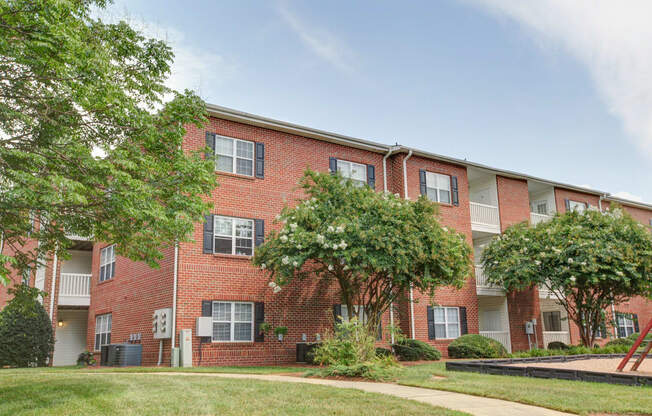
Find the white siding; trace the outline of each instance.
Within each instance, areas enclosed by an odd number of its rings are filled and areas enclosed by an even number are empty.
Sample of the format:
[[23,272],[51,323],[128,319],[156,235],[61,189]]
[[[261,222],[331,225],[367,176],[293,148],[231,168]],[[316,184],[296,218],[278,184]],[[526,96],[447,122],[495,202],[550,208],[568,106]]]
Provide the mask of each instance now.
[[56,328],[55,338],[55,346],[53,358],[53,364],[56,366],[71,365],[75,365],[79,354],[86,349],[87,322],[88,310],[58,310],[58,319],[63,321],[64,325]]

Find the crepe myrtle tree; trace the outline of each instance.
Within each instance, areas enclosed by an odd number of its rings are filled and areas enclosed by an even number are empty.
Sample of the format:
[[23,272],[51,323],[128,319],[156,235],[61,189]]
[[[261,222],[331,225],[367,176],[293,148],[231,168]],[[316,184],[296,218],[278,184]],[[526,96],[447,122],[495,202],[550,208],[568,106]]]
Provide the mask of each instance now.
[[[123,21],[108,23],[94,17],[97,11],[111,2],[103,0],[55,1],[45,0],[2,0],[0,4],[0,249],[0,282],[6,283],[12,270],[25,270],[45,261],[54,252],[65,258],[71,243],[66,234],[93,236],[95,240],[117,243],[118,253],[154,266],[162,256],[160,249],[174,241],[190,239],[194,225],[210,207],[203,199],[216,185],[213,160],[204,160],[198,152],[185,152],[181,145],[188,125],[202,126],[206,120],[205,103],[193,92],[176,92],[165,86],[173,58],[171,47],[161,40],[149,39]],[[26,246],[29,237],[38,241],[38,245]]]
[[517,224],[507,229],[503,235],[495,238],[484,250],[482,260],[485,274],[490,282],[501,285],[507,290],[521,290],[537,285],[550,291],[567,312],[569,318],[579,326],[582,345],[592,346],[598,332],[606,326],[606,309],[636,295],[648,297],[652,295],[652,239],[647,227],[637,222],[619,207],[615,206],[604,212],[589,210],[582,212],[571,211],[555,217],[550,221],[531,227],[526,223]]
[[271,274],[270,284],[276,293],[285,285],[295,280],[315,279],[338,282],[342,304],[347,306],[349,318],[354,317],[354,306],[363,306],[366,315],[368,328],[376,330],[380,315],[411,287],[432,296],[436,288],[443,285],[461,287],[470,272],[470,248],[464,236],[439,224],[435,204],[422,197],[416,201],[409,201],[388,193],[377,193],[368,186],[356,186],[352,181],[344,179],[338,174],[332,175],[307,170],[300,182],[306,197],[292,207],[286,206],[276,220],[282,224],[280,231],[272,231],[264,244],[257,248],[253,263]]

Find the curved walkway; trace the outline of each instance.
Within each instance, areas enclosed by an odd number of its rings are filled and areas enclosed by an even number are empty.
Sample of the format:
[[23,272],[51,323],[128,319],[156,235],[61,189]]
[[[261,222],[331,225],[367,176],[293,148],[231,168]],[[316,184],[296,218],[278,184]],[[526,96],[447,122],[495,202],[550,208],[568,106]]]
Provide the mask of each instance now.
[[[250,379],[283,382],[316,384],[340,388],[348,388],[361,390],[367,392],[385,394],[469,413],[473,415],[482,416],[559,416],[572,414],[534,406],[497,399],[487,398],[459,393],[386,383],[334,380],[281,375],[233,374],[226,373],[154,372],[152,373],[128,373],[130,374],[202,376],[242,379]],[[100,374],[125,374],[123,373],[96,373]]]

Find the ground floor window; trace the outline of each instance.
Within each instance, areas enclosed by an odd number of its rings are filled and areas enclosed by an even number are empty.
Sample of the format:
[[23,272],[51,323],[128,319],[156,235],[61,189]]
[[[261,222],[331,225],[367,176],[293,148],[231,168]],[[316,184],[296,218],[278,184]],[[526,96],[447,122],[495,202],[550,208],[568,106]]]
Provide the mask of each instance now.
[[544,331],[558,332],[562,331],[561,322],[561,311],[549,311],[542,313],[544,324]]
[[617,317],[618,337],[623,338],[627,337],[636,332],[635,329],[635,325],[634,321],[631,316],[625,314],[617,313]]
[[459,307],[433,307],[434,314],[435,336],[438,339],[453,339],[460,336],[460,330]]
[[229,302],[215,301],[212,305],[213,331],[212,338],[212,342],[253,342],[254,313],[253,308],[253,303],[247,302]]
[[95,334],[95,351],[100,350],[102,346],[111,344],[112,315],[110,314],[96,315]]
[[[358,305],[353,305],[354,312],[352,316],[357,317],[359,322],[365,324],[367,321],[367,316],[364,309],[364,306]],[[349,318],[348,309],[347,305],[343,304],[342,303],[341,308],[342,322],[348,322]]]

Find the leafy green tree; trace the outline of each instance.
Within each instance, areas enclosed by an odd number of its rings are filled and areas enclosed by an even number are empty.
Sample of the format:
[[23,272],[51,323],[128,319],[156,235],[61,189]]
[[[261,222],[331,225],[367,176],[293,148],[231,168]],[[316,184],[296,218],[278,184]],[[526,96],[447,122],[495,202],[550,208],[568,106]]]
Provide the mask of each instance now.
[[8,290],[9,294],[14,296],[0,313],[0,367],[5,366],[25,367],[30,366],[45,366],[53,351],[54,345],[54,339],[51,321],[43,306],[38,299],[39,294],[44,297],[45,293],[22,284]]
[[[23,270],[42,255],[55,252],[64,257],[70,244],[64,233],[92,236],[98,241],[117,242],[119,254],[154,265],[161,258],[160,247],[176,240],[187,240],[194,224],[209,207],[201,198],[216,186],[212,161],[204,160],[196,153],[184,152],[181,146],[187,124],[202,125],[205,121],[205,104],[190,91],[178,93],[164,86],[173,56],[171,48],[162,41],[146,38],[124,22],[110,24],[90,16],[90,7],[106,7],[107,0],[0,0],[0,231],[4,247],[18,254],[0,257],[0,282],[6,279],[10,267]],[[27,251],[23,245],[29,233],[40,242],[38,249]],[[32,231],[34,217],[40,219],[40,226]]]
[[437,287],[444,285],[461,287],[470,272],[470,248],[463,235],[441,226],[436,218],[436,206],[425,198],[410,202],[391,194],[377,193],[367,186],[359,187],[337,175],[318,173],[308,170],[300,182],[306,196],[293,207],[285,207],[278,218],[283,228],[271,233],[264,244],[257,248],[253,263],[269,271],[273,280],[270,284],[277,290],[294,280],[315,279],[338,282],[341,295],[341,303],[347,306],[349,318],[353,318],[354,306],[363,306],[370,328],[377,329],[378,317],[412,286],[416,290],[432,295]]
[[648,297],[652,295],[652,238],[646,228],[617,207],[603,213],[596,210],[589,210],[583,213],[571,212],[556,216],[550,221],[531,227],[524,223],[510,227],[503,235],[493,240],[484,251],[482,259],[485,273],[490,282],[504,286],[506,290],[521,290],[537,285],[549,290],[568,313],[568,318],[578,325],[583,346],[592,346],[598,331],[605,326],[605,310],[613,304],[620,303],[636,295]]

